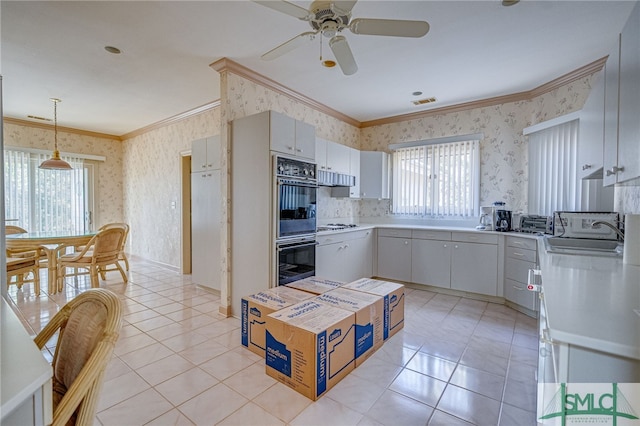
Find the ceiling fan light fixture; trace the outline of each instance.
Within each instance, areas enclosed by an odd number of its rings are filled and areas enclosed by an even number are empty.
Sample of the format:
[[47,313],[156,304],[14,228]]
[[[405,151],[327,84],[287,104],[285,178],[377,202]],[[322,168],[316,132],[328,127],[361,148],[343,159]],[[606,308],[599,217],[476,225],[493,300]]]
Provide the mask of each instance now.
[[518,3],[519,3],[520,0],[502,0],[502,5],[506,7],[512,6]]
[[331,60],[325,60],[321,62],[324,67],[331,68],[335,67],[336,63],[335,61]]
[[71,170],[72,168],[70,164],[60,158],[60,154],[58,150],[57,137],[57,104],[62,101],[57,98],[51,98],[51,100],[54,104],[54,150],[51,158],[42,162],[39,166],[40,169],[51,170]]

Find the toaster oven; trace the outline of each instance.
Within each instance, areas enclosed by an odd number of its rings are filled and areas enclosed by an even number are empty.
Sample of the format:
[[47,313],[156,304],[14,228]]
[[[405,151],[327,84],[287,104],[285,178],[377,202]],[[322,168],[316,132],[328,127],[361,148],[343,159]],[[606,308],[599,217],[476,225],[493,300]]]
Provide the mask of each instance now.
[[548,216],[534,215],[521,215],[519,221],[517,225],[520,232],[529,233],[552,234],[552,218]]

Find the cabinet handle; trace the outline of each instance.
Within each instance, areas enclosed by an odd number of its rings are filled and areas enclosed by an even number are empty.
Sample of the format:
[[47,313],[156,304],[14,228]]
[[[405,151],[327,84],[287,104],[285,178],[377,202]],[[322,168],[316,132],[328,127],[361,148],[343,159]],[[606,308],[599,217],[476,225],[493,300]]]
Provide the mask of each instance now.
[[301,153],[304,151],[301,149],[296,149],[297,152]]
[[520,291],[524,291],[525,289],[521,287],[515,285],[511,286],[513,287],[513,289]]
[[589,164],[585,164],[582,166],[582,170],[586,170],[591,168],[592,166]]
[[523,253],[515,252],[515,250],[512,254],[515,256],[523,257],[524,255]]
[[211,163],[206,166],[209,167],[209,168],[213,166],[212,165]]
[[617,172],[622,172],[624,171],[624,167],[620,167],[614,166],[610,169],[606,170],[606,176],[610,176],[619,173]]
[[294,147],[292,146],[287,146],[286,148],[291,151],[295,150],[294,149]]
[[345,249],[349,248],[349,245],[347,244],[346,243],[344,247]]
[[206,164],[202,164],[201,167],[201,168],[205,168],[208,166]]
[[405,240],[404,243],[406,245],[408,245],[408,241]]
[[458,245],[454,245],[454,248],[457,249],[458,249]]
[[443,244],[443,247],[446,248],[447,248],[447,244]]
[[327,170],[332,170],[332,168],[328,166],[327,165]]

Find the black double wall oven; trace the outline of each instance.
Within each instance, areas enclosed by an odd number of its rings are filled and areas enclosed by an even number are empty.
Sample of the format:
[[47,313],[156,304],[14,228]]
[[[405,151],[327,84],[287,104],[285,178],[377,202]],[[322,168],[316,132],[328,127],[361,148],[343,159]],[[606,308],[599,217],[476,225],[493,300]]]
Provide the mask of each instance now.
[[277,269],[277,285],[282,285],[315,275],[316,227],[316,208],[318,184],[316,177],[316,164],[307,161],[274,155],[275,235],[275,242]]

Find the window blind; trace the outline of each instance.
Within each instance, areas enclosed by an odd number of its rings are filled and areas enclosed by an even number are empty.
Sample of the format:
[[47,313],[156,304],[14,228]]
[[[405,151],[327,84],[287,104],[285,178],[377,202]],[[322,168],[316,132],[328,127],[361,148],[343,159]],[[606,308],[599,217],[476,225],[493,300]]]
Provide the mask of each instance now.
[[72,166],[73,170],[42,170],[37,167],[41,162],[49,158],[50,154],[40,154],[15,150],[4,150],[5,217],[20,220],[16,223],[30,232],[58,231],[65,232],[83,232],[85,228],[85,209],[86,205],[85,190],[85,177],[82,159],[74,157],[63,156],[62,158]]
[[580,182],[577,177],[577,149],[579,120],[568,122],[529,134],[529,146],[528,213],[550,216],[557,210],[580,210],[581,200]]
[[479,140],[469,140],[460,142],[415,146],[399,149],[393,153],[393,197],[392,208],[394,214],[409,215],[453,216],[475,216],[479,214]]

